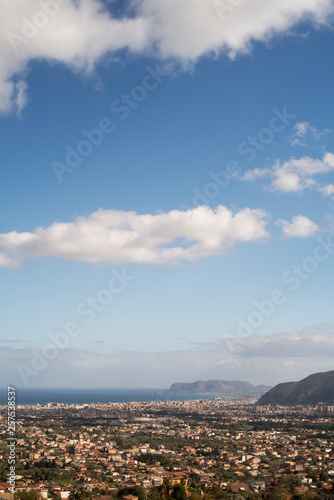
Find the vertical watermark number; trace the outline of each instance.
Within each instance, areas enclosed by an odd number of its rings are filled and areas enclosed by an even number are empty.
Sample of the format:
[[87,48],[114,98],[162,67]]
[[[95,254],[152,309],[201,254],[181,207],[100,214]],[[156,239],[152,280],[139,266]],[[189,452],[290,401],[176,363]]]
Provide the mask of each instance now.
[[9,456],[8,461],[9,469],[9,473],[7,474],[10,485],[9,491],[12,493],[15,493],[15,482],[16,476],[15,472],[16,454],[16,393],[16,389],[12,387],[8,386],[8,401],[7,405],[8,433],[8,442]]

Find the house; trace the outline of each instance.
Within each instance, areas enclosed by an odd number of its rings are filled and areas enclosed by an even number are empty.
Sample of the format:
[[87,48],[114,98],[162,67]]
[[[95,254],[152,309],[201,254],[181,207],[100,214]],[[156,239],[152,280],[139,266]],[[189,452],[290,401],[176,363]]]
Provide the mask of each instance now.
[[235,484],[230,484],[228,490],[232,493],[250,493],[251,491],[251,490],[247,484],[241,483],[237,483]]
[[9,488],[11,487],[10,483],[0,483],[0,494],[1,494],[5,493],[8,489]]

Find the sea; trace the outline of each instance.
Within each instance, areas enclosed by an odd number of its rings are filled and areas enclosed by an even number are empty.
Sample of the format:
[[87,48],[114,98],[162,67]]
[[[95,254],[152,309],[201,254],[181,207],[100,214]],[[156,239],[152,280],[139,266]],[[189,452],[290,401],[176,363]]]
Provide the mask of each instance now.
[[[183,401],[222,398],[225,399],[222,395],[208,394],[166,394],[158,391],[162,391],[165,389],[58,389],[16,388],[16,405],[28,405],[33,406],[38,404],[43,405],[47,403],[79,404],[102,403],[142,402],[159,401],[163,402],[168,401]],[[0,404],[7,405],[7,388],[0,390]]]

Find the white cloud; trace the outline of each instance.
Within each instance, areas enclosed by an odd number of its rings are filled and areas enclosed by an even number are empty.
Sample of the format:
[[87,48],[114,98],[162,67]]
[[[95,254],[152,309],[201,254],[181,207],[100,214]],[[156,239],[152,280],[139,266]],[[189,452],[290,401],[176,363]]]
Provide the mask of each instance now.
[[47,228],[39,227],[33,232],[18,233],[14,231],[0,236],[0,267],[17,267],[25,258],[49,256],[83,262],[112,264],[127,263],[144,263],[157,264],[175,262],[182,260],[194,261],[204,257],[226,253],[235,243],[257,241],[267,237],[266,225],[268,220],[268,215],[264,210],[246,208],[235,213],[223,206],[218,206],[215,210],[203,206],[183,212],[176,210],[165,213],[139,215],[133,212],[110,210],[100,210],[86,217],[80,217],[70,223],[55,222]]
[[299,122],[294,126],[293,131],[294,129],[294,134],[289,138],[291,145],[296,146],[294,145],[303,146],[308,146],[304,141],[309,138],[319,140],[322,136],[333,133],[333,130],[327,129],[320,131],[315,127],[311,126],[309,122],[305,121],[306,122]]
[[27,84],[22,80],[16,83],[16,95],[15,99],[16,103],[17,113],[20,117],[22,111],[26,105],[28,101],[27,94]]
[[75,71],[92,71],[97,63],[107,54],[113,54],[125,48],[132,53],[151,53],[163,59],[176,58],[187,65],[203,55],[225,53],[232,57],[239,53],[249,52],[253,41],[267,41],[277,33],[285,33],[300,21],[308,19],[315,24],[328,23],[333,10],[333,0],[244,0],[229,12],[223,14],[221,0],[134,0],[131,12],[125,10],[123,18],[113,17],[100,0],[2,0],[0,7],[0,47],[1,55],[0,82],[0,112],[17,111],[25,101],[21,88],[17,90],[17,82],[32,60],[43,60],[62,63]]
[[242,178],[243,180],[248,181],[252,181],[270,176],[272,173],[271,169],[267,168],[262,169],[258,168],[254,168],[256,169],[246,171]]
[[142,5],[143,17],[152,16],[153,38],[158,40],[159,52],[166,57],[180,57],[185,60],[193,60],[211,51],[219,52],[223,51],[232,56],[239,52],[247,52],[250,48],[250,43],[255,40],[267,41],[274,33],[284,32],[297,22],[306,17],[318,23],[326,20],[333,7],[330,1],[322,0],[296,0],[292,3],[288,0],[243,0],[234,8],[226,13],[226,2],[215,0],[143,0]]
[[302,238],[306,238],[315,235],[319,230],[319,226],[309,219],[307,216],[298,215],[293,217],[291,222],[284,220],[277,220],[276,225],[282,227],[283,235],[288,238],[293,237]]
[[284,193],[294,193],[301,192],[307,189],[315,189],[324,194],[330,193],[330,189],[326,190],[326,186],[320,186],[314,177],[334,172],[334,154],[326,151],[322,159],[318,159],[305,156],[298,159],[294,157],[283,163],[277,160],[271,168],[266,167],[262,169],[259,168],[251,170],[245,172],[241,179],[247,181],[252,181],[267,177],[271,180],[271,183],[265,187],[266,190]]
[[330,184],[321,188],[319,188],[319,191],[325,196],[330,196],[334,195],[334,184]]
[[22,104],[22,85],[17,92],[17,78],[21,79],[21,75],[27,68],[29,62],[36,59],[62,63],[76,71],[90,72],[98,61],[108,52],[113,53],[122,49],[128,49],[132,52],[140,52],[148,46],[150,34],[149,20],[139,16],[134,19],[129,18],[119,19],[112,18],[103,6],[102,2],[95,0],[64,1],[58,0],[13,0],[9,2],[2,2],[0,9],[0,48],[2,56],[0,71],[0,110],[4,112],[19,108]]

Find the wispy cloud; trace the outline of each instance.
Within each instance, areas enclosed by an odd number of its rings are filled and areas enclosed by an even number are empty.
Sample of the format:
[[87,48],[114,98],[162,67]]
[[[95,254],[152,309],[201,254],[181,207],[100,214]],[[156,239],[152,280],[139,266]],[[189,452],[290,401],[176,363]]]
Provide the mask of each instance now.
[[331,195],[331,189],[328,185],[322,185],[317,181],[318,176],[328,174],[334,172],[334,153],[326,152],[322,158],[313,158],[306,156],[299,158],[292,157],[287,161],[282,163],[278,160],[270,167],[253,169],[246,171],[244,175],[240,178],[245,181],[254,181],[257,179],[263,179],[268,178],[271,182],[263,187],[265,190],[273,192],[288,193],[300,193],[308,189],[312,189],[322,193],[324,195]]
[[269,336],[258,336],[254,335],[246,338],[243,342],[236,346],[236,354],[243,357],[287,358],[329,358],[334,356],[334,324],[320,324],[295,332],[287,332],[279,333]]
[[333,131],[327,128],[327,129],[320,131],[315,127],[311,126],[309,122],[305,121],[306,122],[299,122],[295,124],[293,129],[294,131],[293,135],[289,139],[291,145],[296,146],[308,146],[308,141],[313,139],[319,141],[323,136],[334,133]]
[[194,261],[212,255],[218,255],[226,252],[237,243],[259,241],[269,236],[266,227],[269,215],[261,209],[246,209],[234,211],[219,205],[215,210],[203,206],[187,211],[174,210],[166,213],[140,215],[134,212],[110,210],[100,210],[86,217],[79,217],[74,222],[66,223],[55,222],[49,227],[37,227],[34,232],[12,232],[0,235],[0,267],[17,267],[27,258],[46,256],[96,264],[147,263],[153,264],[176,263],[182,260]]

